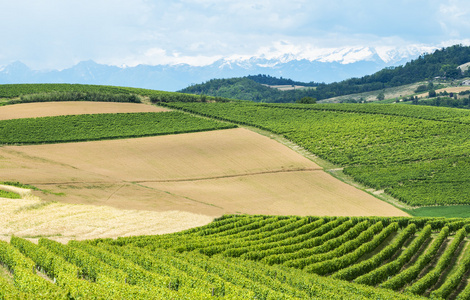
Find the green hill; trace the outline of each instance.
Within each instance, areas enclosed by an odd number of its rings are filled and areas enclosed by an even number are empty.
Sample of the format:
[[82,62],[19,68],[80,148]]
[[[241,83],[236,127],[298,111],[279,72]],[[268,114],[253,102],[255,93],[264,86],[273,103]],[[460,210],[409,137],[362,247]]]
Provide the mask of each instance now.
[[[226,299],[419,299],[423,297],[450,299],[469,299],[470,244],[467,238],[470,224],[467,218],[430,218],[251,216],[230,216],[223,217],[206,226],[174,234],[79,241],[72,241],[65,245],[43,238],[37,244],[13,236],[10,242],[0,242],[0,299],[150,299],[206,299],[215,297]],[[390,195],[402,201],[411,213],[442,207],[469,211],[470,177],[470,142],[468,138],[470,110],[406,105],[340,104],[258,104],[249,102],[157,91],[111,87],[63,85],[0,85],[0,92],[6,104],[24,101],[52,101],[64,96],[79,95],[74,100],[93,95],[117,101],[124,95],[137,95],[139,101],[151,101],[211,118],[257,127],[282,135],[335,166],[329,172],[339,177],[347,175],[379,192]],[[38,134],[51,127],[65,129],[80,128],[81,121],[92,125],[114,123],[116,133],[137,132],[159,122],[161,133],[173,133],[176,127],[182,125],[184,132],[202,124],[201,130],[233,126],[178,112],[162,113],[158,116],[138,114],[114,115],[110,121],[98,115],[78,117],[78,120],[59,117],[1,123],[0,130],[14,128],[23,134],[9,134],[14,139],[39,137],[40,142],[53,142]],[[68,131],[64,142],[79,133]],[[34,122],[28,130],[22,122]],[[94,134],[90,129],[85,129],[86,134]],[[412,210],[411,206],[427,206]],[[133,102],[136,97],[123,98]],[[30,89],[26,93],[21,87]]]
[[279,84],[283,84],[291,81],[266,77],[267,80],[263,80],[263,76],[257,76],[256,78],[248,76],[248,77],[225,79],[214,79],[205,83],[191,86],[180,91],[180,92],[185,93],[201,95],[247,100],[258,102],[279,102],[277,103],[293,102],[297,99],[314,95],[314,88],[297,90],[281,91],[277,89],[266,86],[261,82],[266,82]]
[[365,185],[388,194],[411,206],[470,204],[467,196],[470,192],[470,170],[468,128],[470,121],[470,111],[457,109],[402,105],[346,104],[317,104],[313,105],[287,104],[258,104],[247,103],[173,103],[169,106],[212,117],[257,127],[282,135],[320,157],[344,168],[344,172]]
[[[227,79],[214,79],[202,84],[194,85],[182,90],[180,92],[195,94],[200,94],[264,102],[294,102],[304,97],[311,97],[319,100],[352,94],[381,90],[385,88],[395,87],[432,79],[437,76],[455,79],[470,75],[469,69],[462,73],[457,67],[470,61],[470,47],[457,45],[441,49],[429,54],[424,54],[402,66],[386,68],[374,74],[358,78],[354,78],[329,84],[316,84],[316,89],[288,91],[267,90],[261,83],[270,82],[268,76],[263,82],[263,76],[258,76]],[[286,82],[279,79],[277,81]]]
[[307,83],[291,80],[293,79],[282,78],[278,78],[268,75],[259,74],[257,75],[250,75],[245,77],[258,83],[268,85],[295,85],[307,87],[315,87],[319,85],[319,83],[311,82]]
[[134,102],[139,103],[143,101],[148,101],[153,103],[162,102],[170,102],[174,101],[185,102],[225,101],[235,101],[232,99],[225,99],[218,97],[213,97],[171,92],[136,88],[95,85],[73,84],[0,84],[0,105],[5,105],[32,102],[63,101],[94,101],[117,102]]

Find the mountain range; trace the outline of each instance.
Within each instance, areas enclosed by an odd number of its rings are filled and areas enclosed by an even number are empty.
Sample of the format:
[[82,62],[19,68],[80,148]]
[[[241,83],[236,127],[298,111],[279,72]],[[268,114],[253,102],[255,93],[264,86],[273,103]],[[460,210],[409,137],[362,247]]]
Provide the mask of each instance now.
[[[422,55],[399,66],[385,68],[375,73],[358,78],[350,78],[339,82],[325,83],[311,82],[303,85],[301,82],[289,81],[283,78],[277,78],[266,75],[249,76],[225,79],[213,79],[203,83],[192,85],[179,91],[186,93],[247,100],[266,102],[295,102],[307,97],[319,100],[340,96],[380,90],[423,81],[433,80],[437,77],[447,80],[463,79],[470,76],[470,71],[462,66],[468,65],[470,61],[470,47],[461,45],[455,45],[450,47],[439,49],[433,52]],[[313,89],[292,88],[283,91],[265,86],[266,85],[295,85],[316,87]]]
[[425,52],[429,52],[432,48],[414,46],[405,49],[391,48],[379,48],[363,47],[334,49],[315,54],[303,52],[289,53],[284,53],[277,55],[267,55],[221,59],[204,66],[194,66],[186,64],[166,65],[139,65],[131,67],[120,67],[96,63],[91,60],[80,62],[72,67],[61,70],[33,70],[23,63],[19,61],[0,67],[0,84],[17,83],[73,83],[123,86],[172,91],[180,90],[193,84],[202,82],[215,78],[224,78],[239,77],[254,74],[263,74],[279,77],[290,78],[298,81],[330,83],[374,73],[386,67],[401,65]]

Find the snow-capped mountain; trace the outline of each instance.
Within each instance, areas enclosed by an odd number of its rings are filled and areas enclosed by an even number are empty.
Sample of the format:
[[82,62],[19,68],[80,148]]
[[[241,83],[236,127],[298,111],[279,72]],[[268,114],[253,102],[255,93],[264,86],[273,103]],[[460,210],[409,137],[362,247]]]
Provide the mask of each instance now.
[[275,50],[267,51],[260,55],[248,56],[233,56],[218,60],[206,66],[192,66],[187,64],[165,65],[139,65],[132,67],[119,67],[101,64],[91,61],[83,61],[72,67],[62,70],[42,71],[32,70],[22,62],[15,62],[0,68],[0,84],[13,83],[73,83],[115,85],[174,91],[184,88],[195,83],[200,83],[215,78],[226,78],[260,74],[264,74],[279,77],[290,78],[297,81],[312,82],[332,82],[371,74],[386,67],[400,65],[417,57],[421,54],[433,52],[437,47],[412,46],[407,48],[385,47],[355,47],[336,49],[321,49],[299,48],[292,49],[288,52]]

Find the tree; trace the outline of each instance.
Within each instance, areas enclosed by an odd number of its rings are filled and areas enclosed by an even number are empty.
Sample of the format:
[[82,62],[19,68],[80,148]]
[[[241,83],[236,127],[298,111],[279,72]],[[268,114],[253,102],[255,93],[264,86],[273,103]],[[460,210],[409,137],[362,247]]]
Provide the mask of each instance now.
[[377,97],[377,100],[384,100],[385,98],[384,92],[380,92]]
[[419,85],[415,91],[415,93],[420,93],[424,92],[428,90],[428,86],[426,85]]
[[429,98],[436,97],[436,91],[433,89],[429,91]]
[[315,104],[317,99],[316,98],[308,97],[304,97],[295,101],[297,102],[295,103],[308,104]]

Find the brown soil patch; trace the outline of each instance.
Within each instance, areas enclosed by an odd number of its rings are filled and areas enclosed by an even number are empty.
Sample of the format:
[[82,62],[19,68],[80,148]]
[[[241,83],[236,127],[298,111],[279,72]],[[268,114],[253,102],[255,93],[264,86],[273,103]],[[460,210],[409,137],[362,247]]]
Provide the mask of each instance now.
[[[0,156],[7,157],[5,164],[0,158],[0,168],[8,169],[8,180],[17,179],[35,185],[47,184],[86,183],[106,183],[146,181],[162,181],[207,178],[283,170],[314,169],[321,169],[319,166],[282,145],[272,140],[245,129],[238,128],[227,130],[118,140],[72,143],[25,146],[6,146],[0,148]],[[28,172],[24,171],[28,166],[32,166]]]
[[236,213],[282,215],[296,215],[305,216],[309,215],[324,216],[408,216],[404,212],[366,193],[338,180],[321,170],[315,171],[297,171],[250,175],[228,178],[224,178],[194,181],[163,183],[143,183],[144,185],[167,191],[176,195],[182,195],[195,201],[203,201],[214,206],[211,210],[223,213]]
[[[458,93],[464,91],[470,90],[470,86],[460,86],[458,87],[449,87],[443,88],[436,90],[437,95],[438,94],[442,92],[446,91],[449,93]],[[418,95],[416,95],[420,98],[424,98],[428,96],[430,94],[428,93],[423,93]]]
[[123,113],[146,112],[156,112],[167,111],[168,109],[161,107],[153,106],[144,104],[130,103],[100,102],[74,101],[70,102],[49,102],[27,103],[8,105],[0,107],[0,120],[51,116],[68,115],[88,114],[109,113]]
[[230,213],[313,215],[361,215],[400,216],[406,214],[392,206],[346,184],[323,172],[319,166],[278,142],[245,129],[239,128],[227,130],[121,140],[45,145],[0,147],[0,170],[4,181],[18,181],[66,195],[40,194],[41,198],[65,203],[102,205],[125,209],[164,211],[176,210],[214,216]]

